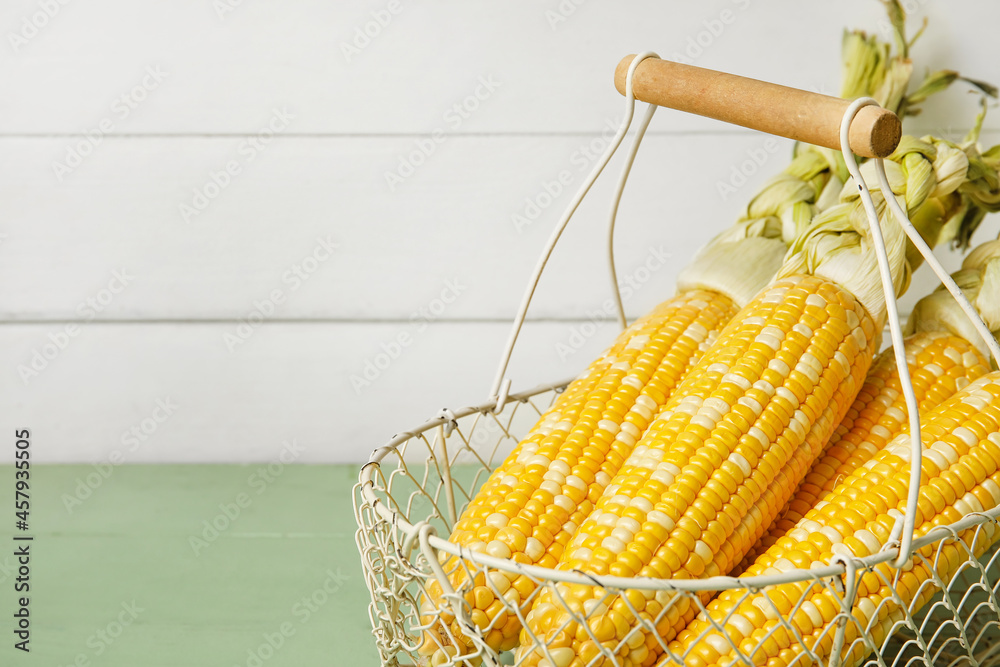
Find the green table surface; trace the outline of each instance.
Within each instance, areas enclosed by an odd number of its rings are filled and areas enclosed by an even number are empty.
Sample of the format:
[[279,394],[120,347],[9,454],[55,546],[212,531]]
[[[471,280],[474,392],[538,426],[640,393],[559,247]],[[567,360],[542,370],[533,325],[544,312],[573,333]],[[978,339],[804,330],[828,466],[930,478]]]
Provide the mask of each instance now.
[[[15,530],[13,466],[0,466],[0,506],[6,509],[0,532],[0,609],[4,620],[0,665],[178,667],[377,666],[378,660],[367,615],[368,597],[354,540],[355,526],[351,498],[358,466],[308,465],[267,466],[252,465],[123,465],[105,470],[106,478],[92,465],[32,466],[29,531]],[[30,653],[14,649],[14,615],[21,593],[14,592],[17,576],[14,534],[30,536]]]

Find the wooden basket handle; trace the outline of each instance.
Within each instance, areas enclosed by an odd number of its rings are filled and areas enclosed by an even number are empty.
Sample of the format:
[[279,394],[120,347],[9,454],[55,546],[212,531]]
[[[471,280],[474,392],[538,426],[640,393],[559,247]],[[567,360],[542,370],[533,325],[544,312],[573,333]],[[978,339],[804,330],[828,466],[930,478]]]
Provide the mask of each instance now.
[[[633,88],[635,98],[642,101],[719,120],[776,135],[833,149],[841,149],[840,129],[844,113],[852,101],[730,74],[655,58],[647,58],[638,65],[634,73]],[[888,156],[894,151],[901,138],[901,121],[893,112],[876,106],[867,106],[860,109],[851,124],[849,138],[852,151],[859,156],[869,158]],[[625,95],[627,70],[636,56],[628,55],[616,67],[615,84],[618,91]]]

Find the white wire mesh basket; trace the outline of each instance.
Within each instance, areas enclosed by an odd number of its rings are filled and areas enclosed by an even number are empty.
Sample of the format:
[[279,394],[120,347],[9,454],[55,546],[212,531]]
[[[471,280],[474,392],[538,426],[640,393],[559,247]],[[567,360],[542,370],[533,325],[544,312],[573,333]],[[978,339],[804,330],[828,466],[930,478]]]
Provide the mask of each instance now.
[[[356,539],[370,596],[369,615],[382,666],[520,665],[510,645],[494,651],[489,637],[506,626],[526,628],[530,604],[545,591],[593,641],[595,653],[581,656],[548,646],[533,634],[526,639],[544,657],[539,667],[617,665],[626,646],[635,665],[656,654],[655,664],[700,665],[711,659],[702,650],[731,655],[733,665],[878,665],[882,667],[920,665],[1000,665],[1000,567],[994,545],[1000,537],[1000,508],[971,514],[914,538],[914,518],[920,475],[921,446],[919,420],[911,388],[907,395],[915,465],[906,512],[881,550],[864,558],[836,555],[830,564],[754,577],[671,580],[601,576],[529,565],[468,550],[445,539],[476,491],[530,429],[570,381],[508,395],[507,364],[539,276],[562,230],[627,133],[634,107],[633,75],[639,62],[656,54],[644,53],[631,60],[625,85],[626,115],[618,135],[566,212],[546,247],[520,308],[488,402],[453,412],[447,409],[418,427],[398,435],[374,452],[355,487]],[[688,654],[677,655],[655,631],[659,621],[673,614],[705,612],[709,600],[722,590],[739,591],[739,602],[756,595],[754,603],[768,622],[749,645],[725,631],[731,615],[711,621]],[[636,621],[616,647],[602,645],[587,622],[603,605],[575,611],[563,602],[561,584],[594,587],[598,598],[624,600]],[[872,221],[872,235],[880,243],[874,205],[851,151],[851,122],[860,109],[875,103],[865,98],[851,103],[844,112],[838,139]],[[961,293],[915,232],[898,204],[889,197],[888,206],[956,299]],[[638,147],[655,107],[651,105],[639,128],[621,176],[611,216],[612,231],[618,202]],[[891,278],[885,269],[882,276],[895,348],[903,349]],[[490,622],[470,618],[472,586],[490,598]],[[630,603],[637,591],[654,603],[642,615]],[[877,607],[863,593],[872,590],[887,592]],[[877,172],[885,192],[889,187],[879,158]],[[900,366],[905,394],[908,383],[905,360]],[[817,603],[832,607],[818,619]],[[456,592],[451,582],[464,582]]]
[[[775,577],[721,578],[692,581],[617,580],[607,577],[592,577],[514,563],[464,551],[438,535],[447,535],[474,491],[525,434],[565,384],[509,396],[501,411],[490,403],[432,419],[412,431],[398,435],[375,453],[363,470],[354,497],[359,526],[357,541],[370,598],[369,616],[383,666],[431,664],[418,652],[430,623],[421,622],[420,607],[435,576],[439,554],[459,555],[468,580],[490,580],[489,573],[498,569],[523,574],[538,588],[518,605],[498,594],[507,616],[516,616],[523,626],[530,600],[560,581],[600,586],[610,596],[630,588],[652,589],[672,598],[659,614],[661,618],[686,598],[702,610],[706,601],[700,594],[735,588],[765,593],[779,622],[771,632],[796,632],[790,620],[802,608],[801,599],[790,601],[783,595],[772,598],[767,593],[781,590]],[[843,664],[888,666],[919,665],[990,665],[1000,663],[1000,563],[995,551],[987,548],[997,532],[1000,509],[971,516],[914,541],[916,563],[932,564],[933,577],[921,584],[921,591],[909,605],[899,599],[876,610],[854,608],[850,599],[863,577],[876,577],[879,584],[897,590],[905,584],[910,570],[881,568],[894,554],[886,553],[853,562],[850,571],[836,564],[821,571],[791,571],[780,583],[806,582],[810,595],[823,588],[842,605]],[[439,664],[449,665],[513,665],[513,655],[493,653],[470,624],[465,642],[451,641],[453,645],[471,644],[474,648]],[[799,665],[839,664],[829,655],[837,634],[832,630],[821,637],[819,646],[800,644]],[[947,580],[937,574],[941,564],[957,558],[961,564]],[[690,664],[690,656],[674,656],[677,665]],[[746,664],[760,664],[759,656],[750,654]],[[510,619],[499,616],[493,623],[500,626]]]

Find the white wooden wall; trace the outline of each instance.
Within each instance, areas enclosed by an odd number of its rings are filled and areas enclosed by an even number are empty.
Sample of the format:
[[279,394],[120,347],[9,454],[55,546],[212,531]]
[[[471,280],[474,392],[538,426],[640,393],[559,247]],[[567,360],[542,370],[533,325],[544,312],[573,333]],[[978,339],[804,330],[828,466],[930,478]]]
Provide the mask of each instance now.
[[[692,56],[696,64],[834,94],[838,88],[840,38],[844,26],[878,27],[883,8],[873,0],[826,2],[723,0],[699,3],[591,0],[529,2],[250,0],[8,0],[0,6],[0,348],[4,357],[0,419],[9,437],[15,428],[31,427],[38,461],[246,461],[275,459],[286,439],[305,445],[304,461],[359,462],[387,438],[437,411],[484,400],[517,302],[540,247],[623,111],[611,74],[622,55],[652,48],[665,57]],[[620,270],[644,282],[626,306],[633,317],[671,293],[675,272],[706,238],[733,221],[752,190],[786,163],[791,144],[785,142],[733,197],[722,199],[717,189],[766,137],[703,119],[661,110],[648,135],[621,208],[617,250]],[[543,281],[511,370],[516,390],[575,373],[614,336],[613,323],[580,337],[609,294],[603,261],[603,232],[613,179],[611,172],[584,203]],[[932,21],[915,54],[919,72],[932,63],[1000,84],[995,26],[1000,25],[1000,3],[985,1],[908,0],[915,18]],[[976,98],[956,90],[932,102],[908,130],[961,136],[976,112]],[[984,142],[1000,141],[1000,113],[992,113]],[[665,253],[663,267],[647,273],[637,268]],[[379,361],[366,387],[351,381]],[[922,274],[910,294],[925,293],[932,280]],[[560,357],[556,344],[579,344],[580,351]],[[997,234],[993,218],[978,238]]]

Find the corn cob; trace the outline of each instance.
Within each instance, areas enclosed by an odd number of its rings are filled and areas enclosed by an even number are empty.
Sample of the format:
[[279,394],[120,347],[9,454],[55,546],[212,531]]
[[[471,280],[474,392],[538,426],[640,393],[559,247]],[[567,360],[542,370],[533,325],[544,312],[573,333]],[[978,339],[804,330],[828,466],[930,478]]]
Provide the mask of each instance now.
[[[986,212],[1000,210],[1000,189],[997,178],[1000,167],[1000,145],[981,155],[976,144],[986,112],[985,99],[982,111],[961,146],[933,137],[903,137],[894,155],[884,163],[895,195],[903,197],[914,224],[931,245],[952,241],[965,248]],[[777,521],[730,574],[738,577],[769,545],[842,478],[902,430],[907,418],[891,348],[877,358],[865,384],[848,414],[794,496],[782,510]],[[963,312],[956,313],[948,321],[926,320],[930,326],[908,331],[920,331],[907,344],[908,365],[922,411],[929,410],[989,368],[985,349]],[[945,70],[929,75],[917,91],[905,98],[899,106],[900,113],[918,113],[912,107],[959,78],[957,73]],[[882,87],[884,99],[893,101],[900,92],[901,76],[887,76]],[[893,23],[902,42],[902,11],[897,2],[888,3]],[[908,243],[906,256],[908,265],[916,267],[922,260],[916,248]],[[846,184],[841,196],[844,201],[853,201],[859,196],[852,184]],[[923,177],[929,168],[934,172],[936,182],[926,200],[920,200],[932,183]],[[871,163],[861,167],[870,185],[877,180]],[[855,49],[862,53],[869,44],[855,36]],[[951,300],[946,291],[924,300]],[[902,69],[909,66],[908,61],[891,65]],[[932,364],[930,372],[922,366]]]
[[[1000,373],[993,372],[977,380],[926,416],[923,427],[924,457],[916,535],[923,535],[936,526],[953,522],[970,512],[996,508],[1000,500]],[[670,644],[671,658],[689,666],[732,664],[731,641],[756,664],[785,665],[800,656],[804,648],[778,622],[777,613],[785,616],[807,646],[823,660],[831,652],[833,635],[828,628],[840,606],[828,590],[812,581],[767,587],[764,591],[747,596],[742,592],[724,591],[707,606],[707,617],[699,616]],[[909,472],[910,443],[907,434],[901,434],[837,487],[834,492],[769,549],[746,571],[748,576],[771,574],[793,568],[825,565],[837,553],[862,557],[876,553],[888,539],[896,519],[890,512],[905,509]],[[853,615],[877,644],[884,638],[894,616],[913,601],[924,602],[936,591],[925,583],[930,575],[926,562],[915,558],[910,569],[902,571],[895,585],[897,599],[882,582],[895,580],[890,565],[884,563],[860,577]],[[851,665],[864,657],[864,647],[859,645],[849,657]],[[846,642],[857,639],[857,626],[847,623]],[[709,617],[724,628],[725,635],[711,628]],[[940,564],[950,568],[954,562],[946,553]],[[925,558],[934,551],[934,544],[920,551]]]
[[[846,410],[872,359],[880,326],[864,306],[846,290],[823,277],[799,276],[778,281],[740,312],[673,395],[660,417],[653,423],[573,539],[557,568],[622,577],[693,578],[724,573],[752,546],[753,536],[736,532],[749,509],[767,489],[786,486],[781,502],[790,496],[798,479],[787,477],[793,468],[805,468]],[[561,656],[576,655],[582,664],[644,666],[654,659],[657,637],[652,633],[628,633],[635,622],[632,608],[665,639],[672,639],[688,612],[681,599],[665,614],[667,601],[647,593],[629,602],[593,586],[557,584],[560,605],[549,588],[543,590],[527,616],[528,630]],[[548,656],[528,648],[517,655],[535,666]],[[585,623],[578,623],[562,606],[589,616]]]
[[[898,436],[848,471],[847,476],[782,534],[748,568],[745,575],[752,576],[823,564],[836,554],[862,558],[877,552],[885,542],[894,522],[889,511],[906,509],[910,451],[907,427]],[[993,509],[1000,501],[1000,373],[982,376],[928,414],[921,429],[925,450],[916,535],[922,535],[935,526],[954,522],[970,512]],[[768,600],[776,602],[776,612],[787,615],[804,595],[811,599],[789,618],[808,646],[825,656],[831,649],[832,634],[820,639],[823,629],[832,619],[830,594],[816,584],[800,583],[774,587],[739,602],[735,592],[724,592],[706,608],[708,617],[727,627],[739,626],[733,642],[747,655],[786,665],[802,648],[783,631],[765,638],[767,632],[778,625]],[[936,591],[925,583],[930,574],[927,563],[917,558],[898,591],[901,599],[893,599],[881,585],[894,579],[887,563],[863,577],[854,615],[878,645],[905,607],[916,599],[918,608]],[[978,246],[964,261],[962,270],[952,275],[996,336],[1000,328],[1000,240]],[[954,331],[962,336],[942,335],[967,341],[980,338],[950,295],[941,290],[919,301],[906,327],[920,335],[929,328]],[[688,665],[728,663],[731,646],[716,632],[700,637],[709,626],[704,612],[683,631],[669,649]],[[942,579],[958,563],[946,555],[937,562],[943,564]],[[857,643],[847,663],[860,661],[864,656],[864,645]],[[999,534],[989,525],[987,540],[976,545],[984,550]],[[848,643],[856,636],[857,627],[849,626]],[[963,359],[951,358],[939,363],[958,365]],[[933,545],[924,549],[924,557],[933,552]]]
[[[675,383],[737,309],[726,296],[705,290],[689,290],[659,306],[652,314],[634,323],[580,380],[574,381],[554,409],[547,411],[530,434],[494,472],[457,523],[450,540],[475,551],[551,567],[581,518],[578,508],[587,504],[591,492],[598,496]],[[496,593],[501,593],[509,604],[517,605],[531,594],[533,585],[527,577],[508,577],[504,583],[494,578],[492,590],[482,575],[470,583],[460,568],[452,576],[457,591],[463,583],[472,621],[485,631],[486,640],[496,651],[512,648],[520,628],[516,614],[505,613]],[[431,635],[427,649],[446,644],[444,637]],[[445,568],[461,567],[452,559]]]
[[[762,553],[793,525],[844,477],[868,459],[904,428],[907,422],[905,400],[901,393],[893,352],[890,348],[877,359],[851,410],[776,521],[730,574],[737,577]],[[917,303],[908,326],[908,333],[914,334],[907,342],[908,363],[914,390],[922,411],[928,411],[973,379],[989,371],[988,355],[978,334],[943,287]],[[937,220],[943,215],[949,218],[944,225],[931,224],[942,231],[937,241],[944,241],[946,236],[957,236],[967,240],[986,212],[997,209],[997,160],[983,157],[971,142],[963,149],[942,140],[928,138],[934,148],[933,153],[912,137],[905,137],[898,152],[909,153],[886,164],[895,191],[905,197],[926,187],[910,182],[910,176],[923,172],[911,155],[934,156],[932,167],[939,183],[953,183],[964,174],[965,180],[955,193],[943,199],[932,197],[915,209],[918,225],[926,223],[926,212],[931,211]],[[980,278],[979,265],[986,266],[999,242],[992,242],[979,247],[967,260],[963,271],[954,275],[959,284],[970,281],[978,295]],[[983,308],[990,309],[991,305],[980,299]],[[945,205],[953,210],[944,212]]]
[[[863,464],[905,428],[908,414],[902,393],[893,350],[889,348],[877,357],[855,401],[819,458],[815,461],[795,494],[779,514],[778,518],[730,575],[739,576],[762,553],[828,494],[853,470]],[[922,413],[928,412],[953,394],[989,371],[989,362],[975,346],[964,338],[937,331],[915,334],[906,340],[907,360],[915,392]]]

